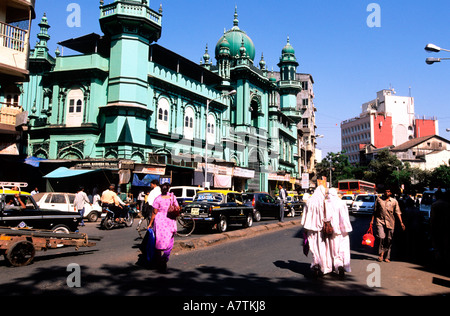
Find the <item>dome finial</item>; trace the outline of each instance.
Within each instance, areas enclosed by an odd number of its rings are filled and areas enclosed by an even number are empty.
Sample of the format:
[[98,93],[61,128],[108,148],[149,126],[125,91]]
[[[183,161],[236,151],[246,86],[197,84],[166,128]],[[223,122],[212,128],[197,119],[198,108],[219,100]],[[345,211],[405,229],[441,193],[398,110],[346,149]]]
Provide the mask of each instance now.
[[238,18],[237,5],[235,7],[235,11],[233,25],[236,27],[238,27],[239,22]]

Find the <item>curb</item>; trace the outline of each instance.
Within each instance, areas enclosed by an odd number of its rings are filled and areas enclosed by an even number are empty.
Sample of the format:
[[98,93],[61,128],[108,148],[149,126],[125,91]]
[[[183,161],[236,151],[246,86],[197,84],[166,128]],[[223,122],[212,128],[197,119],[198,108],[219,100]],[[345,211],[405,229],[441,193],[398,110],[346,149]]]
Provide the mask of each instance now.
[[255,237],[256,236],[267,233],[290,228],[301,225],[301,220],[292,220],[283,222],[275,223],[264,225],[260,225],[244,229],[218,234],[213,234],[197,238],[186,240],[175,240],[173,251],[178,254],[183,252],[196,250],[227,242],[239,240],[245,238]]

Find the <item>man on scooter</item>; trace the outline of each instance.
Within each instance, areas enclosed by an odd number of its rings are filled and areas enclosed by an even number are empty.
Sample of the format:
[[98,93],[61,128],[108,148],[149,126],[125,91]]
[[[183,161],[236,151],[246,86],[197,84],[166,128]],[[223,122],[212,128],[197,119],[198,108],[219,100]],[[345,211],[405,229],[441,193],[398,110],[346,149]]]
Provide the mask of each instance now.
[[120,205],[119,198],[115,192],[115,186],[116,185],[112,184],[108,187],[110,188],[106,190],[102,193],[101,202],[104,207],[108,207],[114,214],[115,219],[117,222],[125,220],[122,217],[122,210],[124,208]]

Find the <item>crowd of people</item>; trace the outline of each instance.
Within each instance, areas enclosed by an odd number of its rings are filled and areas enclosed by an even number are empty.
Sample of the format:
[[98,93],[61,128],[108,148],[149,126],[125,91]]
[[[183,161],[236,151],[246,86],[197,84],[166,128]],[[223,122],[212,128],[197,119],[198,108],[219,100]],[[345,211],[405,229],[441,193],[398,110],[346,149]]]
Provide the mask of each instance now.
[[[395,199],[390,189],[386,189],[383,194],[376,197],[375,209],[370,221],[370,227],[374,226],[375,236],[377,241],[375,249],[378,262],[390,263],[394,239],[401,254],[405,253],[428,257],[428,262],[445,271],[450,265],[450,231],[446,228],[450,215],[450,192],[438,190],[435,195],[435,201],[431,207],[429,226],[424,222],[416,203],[406,198],[399,201]],[[350,261],[350,243],[349,234],[352,229],[346,204],[338,197],[336,189],[332,188],[328,189],[320,185],[307,200],[302,220],[305,238],[304,249],[305,254],[312,253],[311,270],[314,276],[323,275],[334,272],[343,277],[346,272],[351,272]],[[333,230],[330,235],[325,232],[325,222],[330,222]]]

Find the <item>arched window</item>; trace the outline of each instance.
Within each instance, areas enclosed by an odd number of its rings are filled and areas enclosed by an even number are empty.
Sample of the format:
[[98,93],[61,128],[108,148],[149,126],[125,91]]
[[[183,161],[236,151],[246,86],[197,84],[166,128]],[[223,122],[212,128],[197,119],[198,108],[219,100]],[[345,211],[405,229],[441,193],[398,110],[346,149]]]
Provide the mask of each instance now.
[[187,107],[185,111],[184,128],[184,136],[186,139],[193,140],[194,138],[194,119],[195,115],[194,111],[192,107]]
[[169,101],[165,98],[161,98],[158,103],[158,112],[157,129],[159,133],[164,134],[169,134],[170,122],[170,106]]
[[81,126],[83,122],[84,102],[84,92],[80,89],[73,89],[68,93],[67,100],[66,124],[66,126],[73,127]]
[[213,145],[215,144],[216,134],[216,123],[214,115],[210,114],[208,117],[207,128],[207,138],[208,144],[212,144]]

